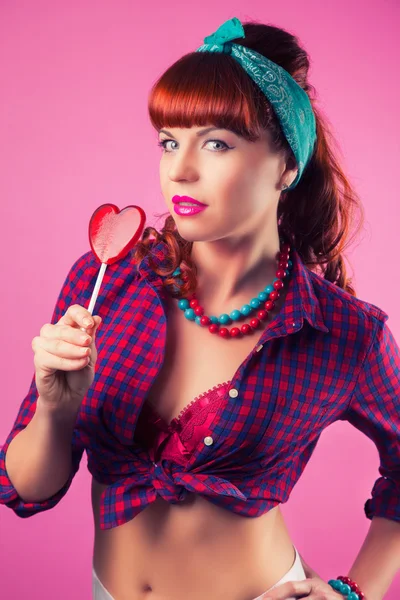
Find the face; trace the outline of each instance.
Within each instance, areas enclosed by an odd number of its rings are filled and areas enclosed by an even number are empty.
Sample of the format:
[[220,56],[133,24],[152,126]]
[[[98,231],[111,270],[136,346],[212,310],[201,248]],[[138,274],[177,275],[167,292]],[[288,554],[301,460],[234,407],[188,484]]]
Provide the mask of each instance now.
[[[282,182],[289,184],[295,179],[295,172],[287,173],[284,155],[273,153],[267,131],[257,142],[249,142],[230,130],[211,127],[191,127],[161,129],[158,136],[162,154],[160,162],[160,180],[162,192],[169,211],[173,217],[180,235],[188,241],[211,241],[250,234],[272,220],[275,228],[277,227],[277,208]],[[206,209],[192,216],[180,216],[174,210],[172,199],[175,195],[191,197],[207,205]]]

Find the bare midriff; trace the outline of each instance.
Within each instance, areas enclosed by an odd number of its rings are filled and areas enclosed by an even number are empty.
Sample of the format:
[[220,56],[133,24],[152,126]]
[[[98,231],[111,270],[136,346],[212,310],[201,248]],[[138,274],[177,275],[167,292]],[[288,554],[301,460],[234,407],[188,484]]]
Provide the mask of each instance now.
[[[168,503],[160,497],[141,511],[135,518],[120,526],[105,530],[100,529],[100,496],[107,486],[92,479],[92,501],[95,533],[93,563],[97,576],[115,600],[223,600],[252,600],[270,588],[285,575],[294,563],[295,551],[279,505],[257,518],[239,515],[212,503],[199,494],[189,493],[185,500],[175,504]],[[250,352],[257,346],[262,330],[250,336],[229,341],[217,337],[185,318],[172,298],[167,307],[167,343],[164,364],[153,385],[147,399],[168,424],[194,398],[222,382],[229,381]],[[269,322],[277,315],[284,300],[283,294],[270,317]]]
[[256,519],[238,515],[211,503],[199,495],[190,493],[184,501],[174,505],[167,502],[160,497],[130,521],[114,529],[100,530],[99,521],[99,499],[105,486],[93,480],[92,489],[92,498],[95,526],[95,539],[93,564],[99,579],[115,600],[205,600],[252,600],[274,585],[292,567],[295,557],[294,547],[278,506]]

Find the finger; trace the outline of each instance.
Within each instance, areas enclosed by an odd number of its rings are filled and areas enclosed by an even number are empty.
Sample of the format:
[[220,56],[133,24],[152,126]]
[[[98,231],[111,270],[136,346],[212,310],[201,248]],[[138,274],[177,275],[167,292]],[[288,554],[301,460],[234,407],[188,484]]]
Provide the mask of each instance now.
[[74,359],[70,359],[54,355],[43,350],[39,350],[35,355],[34,362],[36,372],[43,378],[51,374],[56,370],[67,371],[73,371],[81,369],[87,366],[90,361],[90,357],[86,357]]
[[40,347],[40,339],[47,338],[52,340],[59,339],[81,346],[89,346],[92,341],[92,337],[87,332],[83,332],[79,329],[77,329],[68,325],[59,324],[55,325],[49,324],[44,324],[40,330],[40,336],[36,336],[32,341],[32,346],[33,348],[34,339],[36,344]]
[[313,590],[313,585],[311,579],[306,579],[299,581],[292,581],[286,582],[269,591],[265,593],[265,596],[262,596],[262,600],[285,600],[292,597],[297,598],[301,598],[304,596],[308,596]]
[[96,339],[96,335],[98,330],[101,323],[101,317],[97,316],[94,317],[96,323],[94,328],[87,330],[90,334],[92,337],[93,343],[94,343]]
[[[32,347],[35,353],[43,351],[59,357],[77,359],[91,355],[92,349],[86,345],[77,345],[59,338],[52,339],[43,337],[35,337],[32,341]],[[90,337],[86,335],[86,338],[90,339]]]
[[[93,336],[97,330],[101,323],[102,319],[97,315],[93,317],[94,325],[92,324],[91,326],[87,327],[80,327],[79,329],[84,332],[91,336]],[[93,339],[94,341],[94,336]]]
[[102,318],[98,315],[97,315],[93,317],[95,323],[94,327],[90,327],[86,329],[87,333],[95,337],[95,335],[102,322]]
[[74,304],[69,307],[64,315],[60,319],[57,324],[65,324],[74,327],[78,326],[86,329],[94,326],[94,320],[92,316],[89,311],[82,306],[78,304]]

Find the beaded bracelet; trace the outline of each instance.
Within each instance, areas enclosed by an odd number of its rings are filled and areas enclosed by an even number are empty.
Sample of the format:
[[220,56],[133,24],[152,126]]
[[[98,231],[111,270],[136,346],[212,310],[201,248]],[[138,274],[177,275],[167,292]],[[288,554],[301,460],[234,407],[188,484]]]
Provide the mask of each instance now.
[[365,600],[365,596],[361,591],[356,583],[348,577],[344,576],[340,576],[336,579],[332,579],[327,582],[336,591],[340,593],[348,600]]

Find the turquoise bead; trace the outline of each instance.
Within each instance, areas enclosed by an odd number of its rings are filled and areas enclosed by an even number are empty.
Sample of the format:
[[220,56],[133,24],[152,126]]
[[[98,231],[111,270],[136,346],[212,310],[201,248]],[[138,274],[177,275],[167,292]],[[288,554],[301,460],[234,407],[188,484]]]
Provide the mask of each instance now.
[[349,595],[348,594],[347,600],[359,600],[359,595],[356,593],[352,591]]
[[253,298],[250,302],[250,306],[256,309],[260,306],[260,300],[257,298]]
[[230,313],[230,318],[235,321],[239,320],[239,319],[241,316],[241,314],[239,310],[235,309]]
[[183,310],[189,308],[190,306],[189,300],[187,299],[180,299],[178,302],[178,304],[179,308]]
[[227,324],[230,323],[231,320],[228,314],[224,313],[225,314],[221,314],[219,318],[219,323],[223,324]]
[[348,594],[352,592],[351,587],[347,584],[343,583],[341,593],[348,595]]
[[341,583],[340,581],[335,579],[332,579],[328,581],[328,584],[331,585],[332,588],[336,590],[339,590],[340,584]]
[[185,317],[189,320],[194,321],[196,316],[194,310],[191,308],[187,308],[184,312]]
[[[229,315],[224,313],[217,317],[213,315],[209,317],[211,323],[217,325],[225,325],[230,324],[235,321],[240,321],[244,317],[251,315],[255,309],[259,309],[261,304],[269,299],[270,294],[275,291],[274,285],[275,281],[279,281],[279,277],[275,277],[272,283],[264,288],[256,297],[252,298],[248,304],[243,305],[240,310],[234,309]],[[178,300],[178,306],[184,313],[185,317],[189,320],[194,321],[201,326],[201,316],[195,314],[194,309],[190,308],[190,300],[186,298],[182,298]],[[181,286],[183,282],[179,276],[182,272],[179,266],[171,275],[176,278]],[[293,266],[293,262],[288,259],[288,269],[285,270],[286,277],[288,277]],[[341,581],[335,583],[337,591],[344,589]],[[174,292],[179,292],[178,285],[173,285]]]

